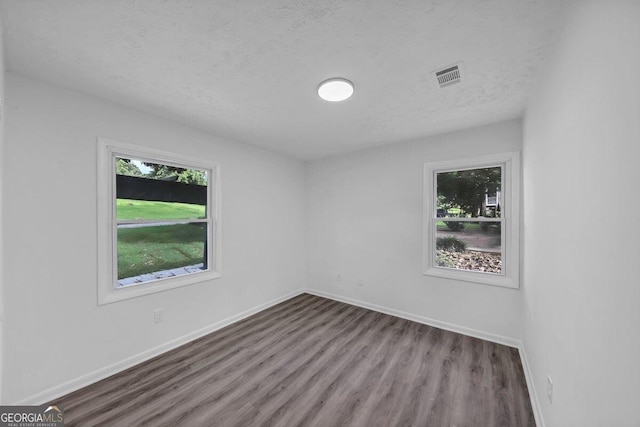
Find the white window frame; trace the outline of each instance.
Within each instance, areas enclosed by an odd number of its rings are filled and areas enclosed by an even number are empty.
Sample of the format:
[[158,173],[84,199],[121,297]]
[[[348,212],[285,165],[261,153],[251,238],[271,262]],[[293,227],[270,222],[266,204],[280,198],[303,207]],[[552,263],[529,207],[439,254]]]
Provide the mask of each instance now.
[[[520,245],[519,239],[520,231],[520,152],[510,152],[499,154],[452,160],[424,163],[424,182],[423,273],[425,275],[476,283],[519,289]],[[492,167],[502,166],[502,185],[501,189],[502,199],[501,214],[502,274],[487,273],[443,267],[436,265],[436,222],[443,219],[437,217],[436,190],[436,173]],[[484,222],[484,218],[455,218],[455,221],[466,222]],[[497,222],[492,217],[491,222]]]
[[[97,226],[98,248],[98,305],[102,305],[215,279],[221,278],[220,167],[217,163],[104,138],[98,138],[97,173]],[[208,224],[207,243],[208,270],[173,277],[155,280],[131,286],[117,287],[117,234],[115,170],[116,158],[133,158],[160,164],[206,170],[208,178],[208,194],[207,217],[204,222]]]

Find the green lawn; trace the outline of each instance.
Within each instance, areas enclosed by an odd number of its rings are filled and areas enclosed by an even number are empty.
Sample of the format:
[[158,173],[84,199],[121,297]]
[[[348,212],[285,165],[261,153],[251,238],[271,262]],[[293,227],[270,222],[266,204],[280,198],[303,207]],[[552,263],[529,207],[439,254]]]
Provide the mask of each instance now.
[[[201,263],[204,261],[203,255],[206,224],[175,224],[173,225],[151,226],[118,229],[118,279],[124,278]],[[143,219],[151,219],[164,221],[205,218],[205,206],[181,203],[147,201],[123,199],[117,199],[117,216],[118,220]]]
[[201,263],[203,262],[205,224],[174,224],[176,225],[151,226],[132,228],[118,228],[118,279],[136,276],[141,274],[154,272]]
[[142,219],[156,219],[163,220],[182,219],[205,218],[205,206],[192,204],[165,202],[135,200],[123,199],[117,199],[117,219],[121,220]]

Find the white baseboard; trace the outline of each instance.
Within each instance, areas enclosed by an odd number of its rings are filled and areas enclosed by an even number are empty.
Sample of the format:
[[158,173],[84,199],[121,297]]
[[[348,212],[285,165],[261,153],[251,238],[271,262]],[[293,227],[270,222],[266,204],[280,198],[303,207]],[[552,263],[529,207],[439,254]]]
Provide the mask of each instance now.
[[137,354],[105,367],[81,376],[18,401],[13,405],[40,405],[48,402],[101,380],[185,344],[257,313],[296,296],[305,293],[305,289],[299,289],[237,314],[172,340],[166,343]]
[[323,297],[372,310],[446,330],[512,347],[517,348],[519,352],[534,415],[537,427],[545,427],[544,421],[541,414],[540,407],[531,372],[526,356],[524,346],[521,340],[490,333],[421,316],[386,307],[326,292],[307,288],[304,292]]
[[518,348],[529,393],[533,412],[536,424],[537,427],[545,427],[545,423],[543,418],[540,404],[533,379],[533,377],[524,346],[524,343],[521,342]]
[[516,339],[486,332],[429,318],[398,310],[334,294],[311,289],[306,289],[307,293],[327,298],[390,315],[446,330],[512,347],[519,348],[521,342]]

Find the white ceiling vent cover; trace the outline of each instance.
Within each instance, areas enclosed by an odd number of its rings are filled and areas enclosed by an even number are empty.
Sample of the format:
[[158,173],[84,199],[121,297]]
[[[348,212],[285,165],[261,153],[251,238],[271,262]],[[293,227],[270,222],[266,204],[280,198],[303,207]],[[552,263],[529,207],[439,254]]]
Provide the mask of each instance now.
[[455,65],[435,72],[438,83],[441,88],[461,82],[461,75],[459,65]]

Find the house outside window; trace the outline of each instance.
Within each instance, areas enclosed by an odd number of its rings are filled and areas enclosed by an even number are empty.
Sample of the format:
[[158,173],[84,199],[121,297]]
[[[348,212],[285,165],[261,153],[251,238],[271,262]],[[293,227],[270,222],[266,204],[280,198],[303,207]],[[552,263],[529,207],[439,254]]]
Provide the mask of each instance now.
[[425,163],[424,220],[424,274],[434,276],[513,288],[519,288],[519,152],[468,159],[429,163]]
[[98,303],[103,304],[170,289],[220,277],[219,167],[215,164],[175,154],[99,138],[98,147],[98,220],[99,254]]

